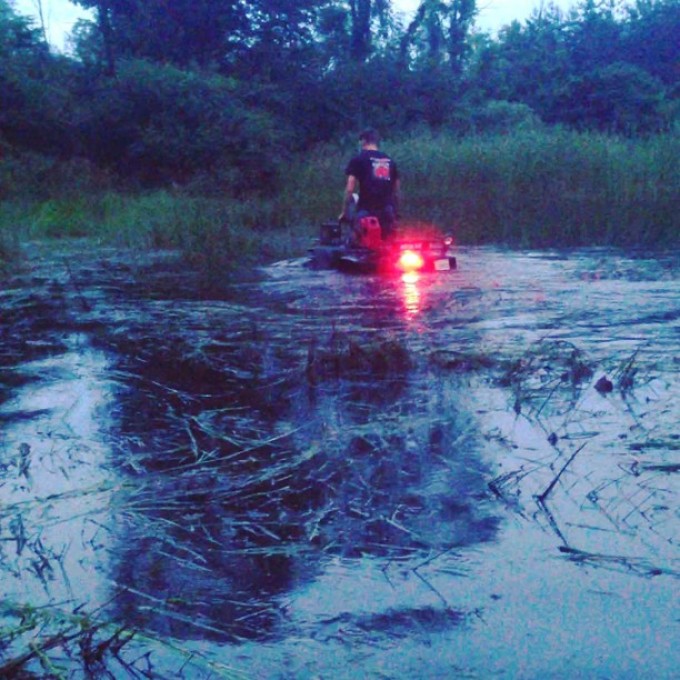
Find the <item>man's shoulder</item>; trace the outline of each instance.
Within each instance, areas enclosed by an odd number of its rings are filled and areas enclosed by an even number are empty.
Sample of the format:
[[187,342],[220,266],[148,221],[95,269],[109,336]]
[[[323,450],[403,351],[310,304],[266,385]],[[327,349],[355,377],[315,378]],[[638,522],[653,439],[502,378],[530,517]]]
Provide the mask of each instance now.
[[372,157],[369,151],[363,150],[357,154],[350,159],[347,166],[347,171],[357,170],[360,168],[367,166],[370,162]]
[[360,172],[369,172],[375,161],[388,161],[390,165],[396,170],[396,162],[387,153],[380,150],[368,149],[364,149],[350,159],[347,165],[346,174],[356,174]]
[[372,158],[391,159],[389,155],[385,152],[379,149],[373,150],[368,150],[361,152],[367,154],[368,157]]

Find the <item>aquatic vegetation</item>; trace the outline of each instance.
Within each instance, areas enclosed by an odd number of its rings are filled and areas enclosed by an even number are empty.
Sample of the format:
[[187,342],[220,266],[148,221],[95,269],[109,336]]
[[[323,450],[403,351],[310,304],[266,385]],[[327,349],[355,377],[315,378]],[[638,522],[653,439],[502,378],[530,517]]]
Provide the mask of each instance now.
[[520,132],[504,136],[455,139],[444,137],[403,142],[395,146],[393,153],[408,170],[408,200],[405,208],[410,215],[437,223],[445,230],[453,230],[461,243],[505,243],[529,246],[658,245],[677,242],[678,220],[673,208],[674,198],[680,185],[679,139],[676,133],[632,141],[598,134],[553,130]]

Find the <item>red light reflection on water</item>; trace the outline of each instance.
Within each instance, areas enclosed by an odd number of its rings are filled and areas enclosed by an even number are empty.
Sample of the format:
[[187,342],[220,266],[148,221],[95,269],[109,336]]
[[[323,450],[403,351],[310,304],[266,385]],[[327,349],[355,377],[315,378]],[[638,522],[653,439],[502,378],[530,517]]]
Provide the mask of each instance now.
[[418,272],[406,272],[400,277],[403,284],[403,288],[402,293],[406,316],[410,318],[418,314],[420,310],[421,300],[421,292],[419,286],[420,277]]

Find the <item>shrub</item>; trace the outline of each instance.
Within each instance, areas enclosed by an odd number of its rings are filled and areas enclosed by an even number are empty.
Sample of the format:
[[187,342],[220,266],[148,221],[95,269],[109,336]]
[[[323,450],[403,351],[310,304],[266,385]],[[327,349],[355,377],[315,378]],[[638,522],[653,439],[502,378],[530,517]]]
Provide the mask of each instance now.
[[486,103],[474,111],[471,116],[474,129],[479,134],[508,134],[516,131],[538,129],[542,127],[542,123],[538,115],[527,105],[522,103],[499,100],[494,100]]
[[93,150],[95,161],[148,188],[157,188],[173,184],[184,185],[206,173],[223,181],[221,191],[241,192],[258,188],[265,192],[271,191],[277,180],[279,159],[281,151],[279,134],[272,118],[265,113],[251,110],[241,103],[235,84],[227,78],[139,60],[131,60],[120,64],[116,77],[87,93],[89,104],[83,107],[80,126],[84,132],[85,147]]

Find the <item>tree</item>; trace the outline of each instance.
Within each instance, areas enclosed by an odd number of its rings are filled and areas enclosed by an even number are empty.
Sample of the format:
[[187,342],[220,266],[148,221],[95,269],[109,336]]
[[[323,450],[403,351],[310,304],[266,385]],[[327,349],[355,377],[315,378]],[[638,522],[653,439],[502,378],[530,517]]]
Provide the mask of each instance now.
[[98,27],[109,72],[114,72],[117,59],[129,57],[144,58],[160,62],[168,62],[183,66],[194,64],[205,66],[222,59],[247,39],[248,18],[245,5],[238,0],[222,0],[217,3],[209,0],[97,0],[73,0],[79,5],[96,10]]
[[627,60],[658,78],[667,86],[671,88],[676,87],[680,79],[678,68],[680,61],[680,0],[637,0],[634,6],[628,9],[628,16],[622,36],[622,50]]
[[655,131],[661,128],[664,122],[661,107],[663,100],[663,88],[660,82],[642,69],[630,64],[619,62],[596,69],[587,74],[571,78],[565,85],[562,93],[556,100],[554,110],[549,118],[549,122],[563,122],[580,129],[597,129],[602,131],[623,134],[632,134]]
[[77,123],[92,158],[100,165],[114,170],[120,175],[148,187],[167,185],[172,182],[185,184],[206,173],[221,177],[226,189],[239,191],[246,187],[268,190],[276,179],[280,134],[274,120],[264,112],[250,109],[240,100],[237,84],[230,79],[141,60],[121,60],[115,77],[101,79],[87,92],[81,93],[85,99]]
[[620,60],[625,60],[622,50],[622,26],[623,10],[619,7],[618,0],[582,0],[581,4],[576,7],[575,19],[569,22],[565,36],[573,70],[577,73],[585,75],[593,70]]
[[71,69],[65,60],[56,58],[51,55],[41,30],[34,28],[30,20],[18,15],[5,0],[0,0],[0,136],[15,148],[50,153],[66,153],[72,141],[66,132],[70,105],[68,80]]
[[374,37],[376,24],[386,25],[389,20],[391,8],[391,0],[349,0],[350,32],[349,50],[351,59],[356,62],[363,62],[367,60],[373,51],[374,45]]
[[487,45],[478,57],[479,84],[485,94],[492,99],[520,102],[527,105],[544,118],[553,108],[560,87],[571,74],[571,63],[567,45],[567,23],[559,9],[552,5],[536,11],[524,25],[514,22],[500,31],[498,40]]
[[400,50],[402,60],[406,62],[409,53],[415,48],[416,52],[425,53],[430,64],[439,63],[446,58],[453,74],[458,77],[463,73],[464,60],[468,46],[468,34],[476,14],[476,0],[422,0],[402,39]]
[[476,12],[476,4],[475,0],[454,0],[450,5],[448,13],[449,20],[448,25],[448,42],[447,49],[451,66],[454,76],[459,76],[463,73],[464,59],[468,50],[468,34],[473,22]]
[[371,0],[349,0],[351,21],[350,51],[352,58],[356,61],[364,62],[370,53],[371,43]]

